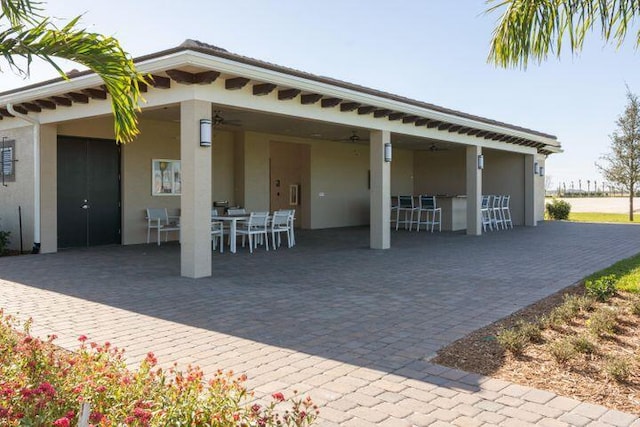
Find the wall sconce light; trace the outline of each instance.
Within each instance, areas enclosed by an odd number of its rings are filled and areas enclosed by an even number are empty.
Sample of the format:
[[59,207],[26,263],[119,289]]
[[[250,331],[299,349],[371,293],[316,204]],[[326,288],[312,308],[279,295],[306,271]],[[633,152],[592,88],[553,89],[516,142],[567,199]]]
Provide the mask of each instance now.
[[484,157],[481,153],[477,158],[477,166],[479,170],[485,169],[484,168]]
[[544,176],[545,170],[546,169],[542,166],[540,166],[539,170],[539,174],[540,176]]
[[534,164],[534,174],[539,174],[539,164],[540,163],[536,162]]
[[391,143],[385,143],[384,146],[384,161],[388,163],[392,161],[392,147]]
[[212,142],[212,119],[200,119],[200,146],[205,147],[210,147]]

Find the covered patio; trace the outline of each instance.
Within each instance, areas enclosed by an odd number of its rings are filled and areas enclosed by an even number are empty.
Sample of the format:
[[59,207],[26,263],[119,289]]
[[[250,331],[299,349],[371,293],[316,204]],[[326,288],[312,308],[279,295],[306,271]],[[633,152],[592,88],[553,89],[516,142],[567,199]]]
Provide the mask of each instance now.
[[[548,134],[245,57],[205,43],[189,40],[179,46],[136,59],[140,70],[151,75],[140,120],[141,135],[135,142],[123,147],[115,147],[106,92],[95,75],[85,72],[72,75],[70,81],[55,80],[0,94],[0,131],[14,142],[18,163],[15,182],[3,189],[11,203],[0,207],[0,217],[9,218],[9,230],[18,235],[14,210],[23,207],[26,239],[33,238],[34,247],[45,253],[72,246],[92,246],[105,243],[136,244],[146,240],[144,211],[151,206],[181,210],[181,276],[195,278],[211,276],[210,211],[215,201],[224,200],[252,211],[268,211],[295,206],[298,226],[308,229],[369,225],[369,248],[388,249],[391,243],[390,218],[392,194],[433,194],[464,197],[466,234],[482,234],[480,206],[482,194],[511,194],[515,225],[535,226],[543,216],[544,161],[547,155],[562,151],[556,137]],[[152,165],[180,162],[179,169],[172,169],[169,179],[163,169],[160,178],[178,182],[168,194],[155,194],[156,178]]]
[[[489,422],[523,423],[525,415],[539,420],[571,423],[590,413],[592,422],[617,419],[609,425],[630,425],[636,418],[536,390],[525,390],[515,398],[510,384],[430,364],[428,360],[441,348],[454,340],[573,283],[588,274],[637,253],[640,226],[545,222],[536,227],[518,227],[507,233],[490,233],[478,238],[461,233],[420,234],[404,232],[394,233],[389,251],[368,251],[368,227],[303,231],[295,250],[283,249],[278,253],[213,254],[213,276],[196,280],[180,277],[179,245],[133,245],[64,250],[55,254],[0,258],[0,305],[9,313],[34,317],[34,332],[43,335],[55,333],[64,347],[75,348],[80,334],[126,348],[129,362],[138,363],[148,351],[154,351],[161,362],[197,363],[209,374],[220,368],[246,373],[260,396],[279,390],[308,392],[322,407],[322,426],[386,424],[395,425],[424,425],[437,421],[449,423],[473,411],[475,418]],[[512,411],[496,402],[507,395],[522,412]],[[538,413],[526,404],[544,397]],[[532,400],[521,396],[529,392]]]

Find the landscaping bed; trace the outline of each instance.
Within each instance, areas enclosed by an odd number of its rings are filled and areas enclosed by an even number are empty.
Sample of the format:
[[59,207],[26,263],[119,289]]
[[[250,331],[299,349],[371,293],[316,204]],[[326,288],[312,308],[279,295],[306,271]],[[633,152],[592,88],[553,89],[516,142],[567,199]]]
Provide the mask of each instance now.
[[597,281],[612,271],[623,272],[615,278],[618,288],[605,298],[599,298],[592,292],[588,292],[584,284],[573,286],[542,300],[484,328],[478,330],[442,349],[431,362],[508,381],[522,385],[550,391],[557,394],[631,413],[640,414],[640,296],[637,277],[640,273],[640,258],[636,257],[586,280]]

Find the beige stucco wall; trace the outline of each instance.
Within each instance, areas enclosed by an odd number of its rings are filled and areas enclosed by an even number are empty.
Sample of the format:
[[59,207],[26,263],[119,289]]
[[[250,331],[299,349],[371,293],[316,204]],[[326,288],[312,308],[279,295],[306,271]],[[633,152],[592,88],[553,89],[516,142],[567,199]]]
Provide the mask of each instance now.
[[524,208],[525,204],[524,193],[524,155],[504,151],[484,149],[483,152],[484,156],[483,183],[482,190],[484,194],[511,195],[510,203],[512,219],[514,225],[524,225]]
[[369,148],[365,145],[323,141],[313,143],[311,150],[311,229],[361,225],[369,223],[369,195],[368,182],[369,160]]
[[439,151],[416,151],[414,155],[414,194],[435,194],[462,195],[466,194],[465,150],[462,148]]
[[9,247],[15,249],[20,249],[19,207],[21,207],[22,215],[23,249],[28,251],[33,247],[34,195],[33,146],[33,126],[28,125],[14,129],[2,131],[2,136],[10,140],[15,140],[15,159],[19,160],[14,164],[16,178],[14,182],[7,182],[5,186],[0,185],[0,230],[11,232]]
[[394,146],[391,165],[391,175],[390,179],[391,189],[391,195],[412,194],[414,187],[414,150],[400,149]]

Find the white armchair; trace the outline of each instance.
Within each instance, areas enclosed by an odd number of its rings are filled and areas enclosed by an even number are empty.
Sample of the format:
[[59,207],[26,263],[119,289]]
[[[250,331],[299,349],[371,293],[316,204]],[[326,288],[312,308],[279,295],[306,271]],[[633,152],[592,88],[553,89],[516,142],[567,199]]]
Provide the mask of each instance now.
[[161,233],[165,233],[165,242],[167,241],[169,232],[178,232],[178,238],[180,238],[180,226],[178,222],[170,222],[168,213],[166,208],[146,208],[147,230],[147,243],[150,243],[151,230],[155,230],[157,237],[157,244],[159,247],[161,240]]

